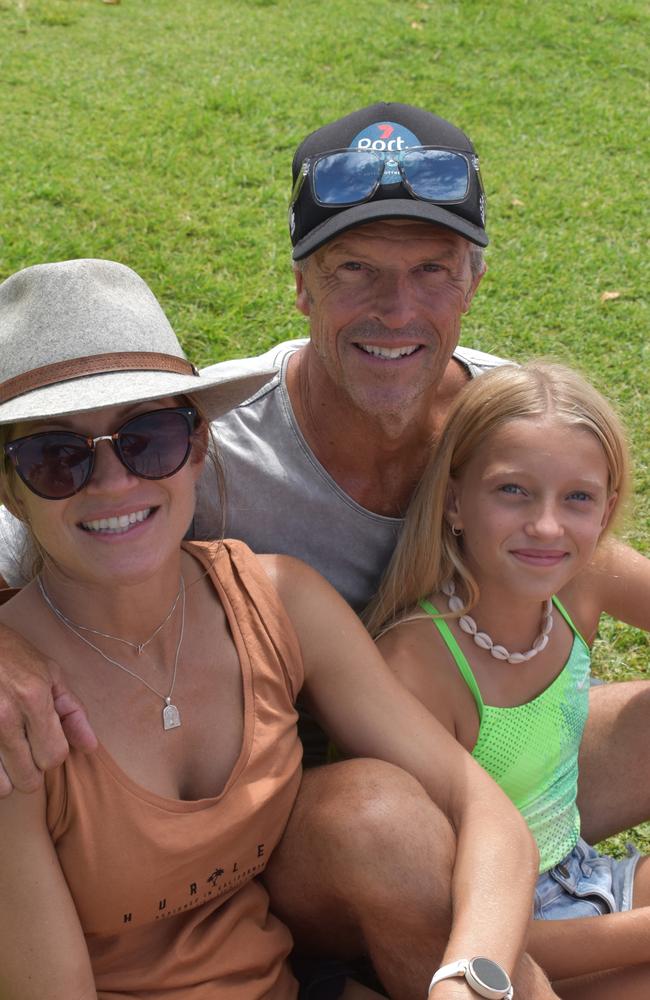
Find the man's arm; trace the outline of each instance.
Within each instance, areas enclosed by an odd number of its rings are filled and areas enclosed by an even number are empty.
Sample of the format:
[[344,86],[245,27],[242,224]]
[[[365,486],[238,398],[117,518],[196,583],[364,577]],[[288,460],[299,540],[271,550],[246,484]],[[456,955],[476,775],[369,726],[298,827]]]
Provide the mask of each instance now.
[[[646,679],[593,686],[589,696],[589,714],[580,748],[579,765],[578,802],[583,837],[590,843],[596,843],[650,819],[650,785],[638,778],[650,769],[650,742],[648,738],[648,720],[650,716],[650,686]],[[589,641],[594,638],[602,611],[637,628],[650,631],[650,560],[618,540],[610,538],[598,550],[592,564],[567,588],[567,605]]]
[[80,702],[63,684],[57,664],[44,658],[22,636],[0,623],[0,798],[9,795],[14,788],[24,792],[34,792],[41,786],[43,772],[59,765],[66,758],[70,744],[82,750],[93,750],[97,741]]

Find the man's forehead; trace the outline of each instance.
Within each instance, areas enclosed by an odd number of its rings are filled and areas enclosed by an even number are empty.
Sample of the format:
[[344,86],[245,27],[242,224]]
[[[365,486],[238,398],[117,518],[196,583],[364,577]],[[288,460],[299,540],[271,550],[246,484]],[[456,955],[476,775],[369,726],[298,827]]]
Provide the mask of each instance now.
[[334,253],[347,250],[351,247],[378,242],[384,240],[388,243],[412,243],[416,245],[435,244],[438,252],[450,254],[469,249],[469,242],[463,237],[442,226],[422,221],[406,219],[381,220],[350,228],[339,234],[323,246],[317,253]]

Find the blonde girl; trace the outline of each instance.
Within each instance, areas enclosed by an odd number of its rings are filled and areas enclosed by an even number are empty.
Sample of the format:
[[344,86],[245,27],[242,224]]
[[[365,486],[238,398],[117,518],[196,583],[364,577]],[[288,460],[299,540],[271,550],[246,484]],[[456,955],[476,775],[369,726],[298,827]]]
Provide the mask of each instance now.
[[599,1000],[625,988],[625,997],[648,997],[650,986],[647,939],[650,926],[650,866],[633,849],[622,861],[603,857],[581,839],[577,803],[578,753],[588,710],[590,647],[603,611],[640,628],[650,629],[650,562],[640,556],[615,573],[605,537],[625,497],[628,475],[627,447],[621,423],[606,400],[577,373],[555,364],[533,363],[521,367],[503,366],[468,385],[453,407],[439,443],[413,499],[399,544],[366,621],[394,672],[504,789],[526,819],[540,850],[540,874],[536,893],[531,948],[563,997]]

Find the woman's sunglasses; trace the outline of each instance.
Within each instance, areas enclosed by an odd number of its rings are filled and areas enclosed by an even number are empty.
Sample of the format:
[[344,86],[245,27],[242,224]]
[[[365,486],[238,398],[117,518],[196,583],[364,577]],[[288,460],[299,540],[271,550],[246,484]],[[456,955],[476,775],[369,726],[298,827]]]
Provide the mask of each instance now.
[[414,198],[437,203],[461,203],[469,197],[472,170],[475,174],[482,190],[477,158],[458,151],[435,147],[412,147],[404,150],[387,152],[353,148],[333,151],[305,160],[293,188],[290,207],[297,201],[306,178],[309,177],[313,196],[317,203],[325,207],[345,207],[371,200],[381,184],[402,183]]
[[117,456],[127,470],[139,478],[157,480],[172,476],[182,468],[190,455],[197,414],[193,407],[159,408],[127,420],[114,434],[90,437],[67,431],[46,431],[16,439],[4,445],[4,453],[10,460],[23,483],[39,497],[50,500],[66,499],[83,489],[89,481],[93,471],[97,442],[110,441]]

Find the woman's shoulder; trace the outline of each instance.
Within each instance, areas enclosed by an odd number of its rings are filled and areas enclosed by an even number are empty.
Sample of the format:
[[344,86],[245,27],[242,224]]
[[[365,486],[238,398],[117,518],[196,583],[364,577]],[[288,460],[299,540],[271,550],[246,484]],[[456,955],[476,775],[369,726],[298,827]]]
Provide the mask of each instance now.
[[208,569],[220,574],[227,568],[253,572],[258,574],[262,571],[277,589],[285,588],[294,589],[308,582],[311,589],[330,586],[322,576],[301,560],[288,555],[268,553],[255,553],[244,541],[237,539],[222,539],[214,541],[184,541],[183,546],[184,550],[192,555]]
[[35,595],[33,581],[20,588],[9,588],[0,591],[0,623],[8,626],[17,631],[23,631],[21,625],[23,622],[28,632],[34,613],[40,610],[41,600]]
[[1,585],[0,586],[0,608],[20,592],[20,588],[15,588],[4,585],[6,581],[0,581]]

